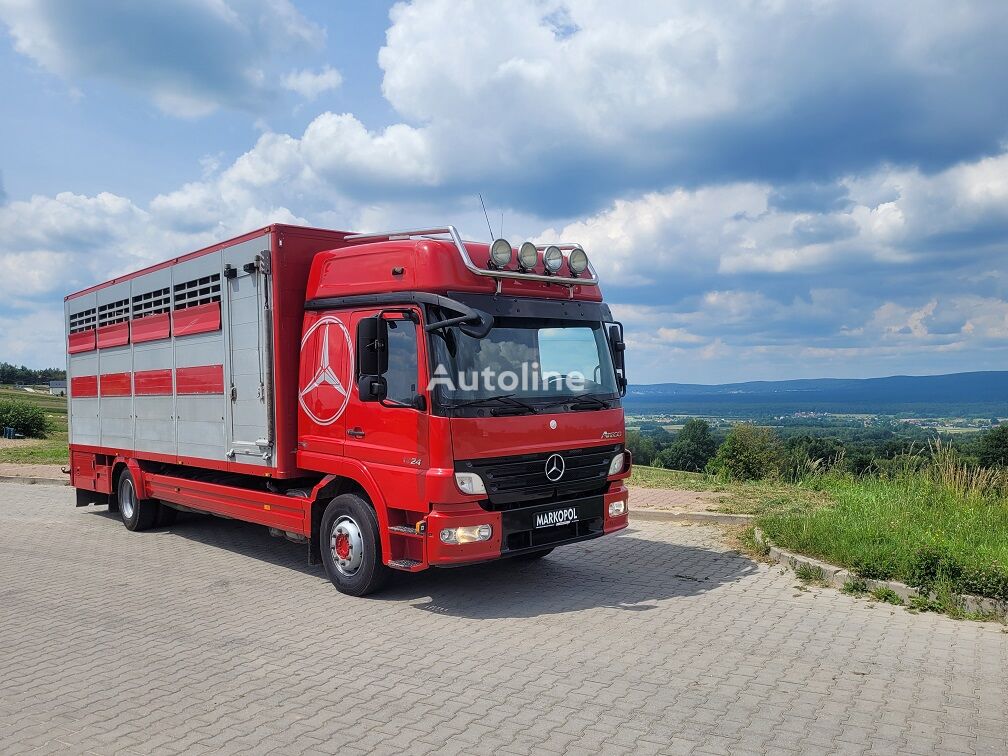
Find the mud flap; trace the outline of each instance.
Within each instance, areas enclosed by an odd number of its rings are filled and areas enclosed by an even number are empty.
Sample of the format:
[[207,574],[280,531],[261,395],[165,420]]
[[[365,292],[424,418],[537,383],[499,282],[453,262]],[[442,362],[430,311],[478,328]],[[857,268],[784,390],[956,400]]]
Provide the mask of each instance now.
[[92,491],[79,488],[76,488],[76,507],[84,507],[92,504],[99,505],[108,505],[110,494]]

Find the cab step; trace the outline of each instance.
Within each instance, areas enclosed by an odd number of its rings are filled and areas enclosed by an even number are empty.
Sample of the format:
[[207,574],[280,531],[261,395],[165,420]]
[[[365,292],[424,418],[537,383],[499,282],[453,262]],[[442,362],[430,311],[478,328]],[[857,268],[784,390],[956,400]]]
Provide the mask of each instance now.
[[412,527],[405,525],[393,525],[389,527],[389,531],[398,535],[410,536],[418,538],[423,538],[423,534],[419,533]]
[[388,564],[390,568],[411,572],[416,572],[423,568],[423,564],[420,560],[405,559],[399,559],[391,560]]

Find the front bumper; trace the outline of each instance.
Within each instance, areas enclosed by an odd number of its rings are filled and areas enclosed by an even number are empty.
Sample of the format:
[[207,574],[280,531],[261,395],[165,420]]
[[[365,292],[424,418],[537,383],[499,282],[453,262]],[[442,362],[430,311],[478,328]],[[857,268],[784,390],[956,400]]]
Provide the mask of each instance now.
[[[614,481],[604,494],[508,510],[504,512],[487,512],[474,503],[436,506],[427,519],[426,554],[429,566],[456,566],[508,557],[591,539],[626,528],[628,524],[628,511],[616,517],[609,517],[609,505],[617,501],[628,501],[628,492],[622,481]],[[439,535],[444,528],[489,524],[494,531],[488,541],[463,544],[444,544]]]

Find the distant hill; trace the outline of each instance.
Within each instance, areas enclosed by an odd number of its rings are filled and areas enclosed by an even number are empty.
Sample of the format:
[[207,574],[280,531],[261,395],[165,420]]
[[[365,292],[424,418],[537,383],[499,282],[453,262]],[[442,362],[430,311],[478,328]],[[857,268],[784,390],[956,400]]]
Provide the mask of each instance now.
[[909,415],[917,414],[951,416],[964,415],[981,417],[1008,416],[1008,371],[986,371],[929,376],[897,376],[862,379],[809,379],[774,381],[759,381],[714,385],[668,383],[629,386],[625,402],[628,411],[723,415],[728,416],[781,415],[799,411]]

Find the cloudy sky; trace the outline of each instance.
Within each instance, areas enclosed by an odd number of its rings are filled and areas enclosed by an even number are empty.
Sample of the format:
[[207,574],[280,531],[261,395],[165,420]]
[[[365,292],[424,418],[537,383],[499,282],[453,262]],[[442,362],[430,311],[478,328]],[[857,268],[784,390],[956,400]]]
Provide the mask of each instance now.
[[706,2],[479,2],[428,0],[392,5],[311,0],[0,0],[0,87],[0,359],[40,367],[62,363],[62,295],[117,274],[277,220],[364,231],[454,222],[472,239],[486,240],[487,230],[476,194],[482,191],[494,221],[515,244],[526,238],[582,241],[599,270],[606,297],[628,328],[631,381],[725,382],[738,380],[1008,369],[1008,12],[1006,2],[769,0],[725,5]]

